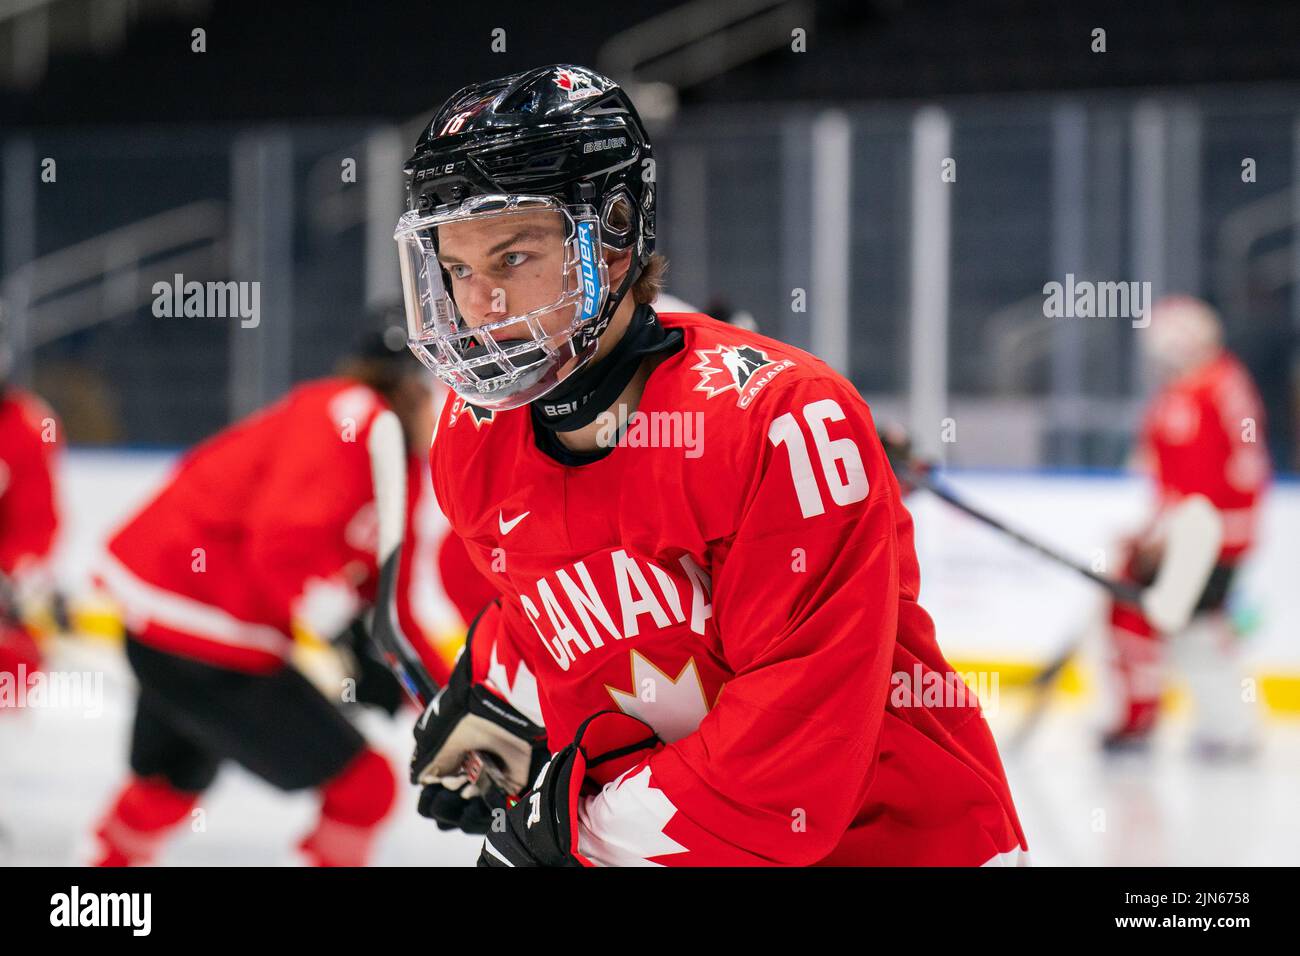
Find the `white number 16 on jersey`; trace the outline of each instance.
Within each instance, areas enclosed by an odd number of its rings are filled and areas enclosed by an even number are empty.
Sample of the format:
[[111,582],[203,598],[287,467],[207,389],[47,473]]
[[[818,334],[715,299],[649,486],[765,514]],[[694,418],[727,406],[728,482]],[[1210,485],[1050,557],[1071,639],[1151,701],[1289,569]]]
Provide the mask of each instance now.
[[[825,423],[845,420],[845,414],[834,399],[824,399],[807,404],[802,414],[818,454],[823,474],[832,499],[836,505],[844,506],[866,499],[869,490],[868,482],[859,449],[851,438],[830,439]],[[804,434],[792,413],[787,412],[772,421],[767,437],[776,447],[785,444],[788,448],[793,482],[802,514],[806,518],[824,514],[825,506],[816,479]],[[844,465],[844,479],[840,474],[838,462]]]

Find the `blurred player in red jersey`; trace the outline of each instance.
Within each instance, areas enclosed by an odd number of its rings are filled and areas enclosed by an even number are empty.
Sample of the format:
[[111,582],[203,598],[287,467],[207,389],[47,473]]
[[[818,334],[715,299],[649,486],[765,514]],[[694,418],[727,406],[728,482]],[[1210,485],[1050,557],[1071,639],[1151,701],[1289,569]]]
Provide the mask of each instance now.
[[1114,603],[1110,613],[1111,652],[1117,711],[1102,741],[1109,751],[1145,746],[1156,723],[1164,680],[1163,656],[1166,647],[1187,680],[1195,709],[1194,747],[1205,756],[1240,755],[1252,750],[1255,709],[1243,692],[1238,639],[1225,606],[1232,579],[1254,542],[1264,490],[1270,478],[1262,405],[1248,371],[1222,344],[1221,322],[1210,306],[1194,297],[1180,295],[1164,298],[1153,305],[1151,324],[1142,341],[1162,385],[1145,412],[1136,460],[1154,478],[1158,510],[1144,530],[1125,545],[1126,575],[1148,584],[1160,562],[1162,514],[1185,495],[1204,494],[1222,515],[1224,534],[1220,556],[1191,623],[1179,634],[1159,635],[1134,607]]
[[[330,640],[345,632],[373,597],[376,581],[376,527],[368,436],[377,413],[392,407],[406,431],[411,479],[409,526],[433,424],[430,379],[406,351],[400,329],[386,337],[375,332],[334,378],[305,383],[268,408],[226,429],[185,455],[163,489],[110,540],[100,578],[124,608],[128,658],[141,685],[129,756],[133,775],[98,828],[103,865],[141,864],[153,858],[166,835],[186,818],[225,760],[233,760],[283,791],[315,788],[323,798],[318,825],[299,845],[309,861],[319,865],[360,865],[367,861],[375,835],[395,796],[393,771],[339,710],[345,687],[331,700],[288,663],[295,637]],[[446,666],[426,647],[430,670]],[[409,598],[399,608],[411,633]],[[407,598],[409,574],[398,592]]]
[[51,410],[38,398],[8,383],[9,362],[7,345],[0,343],[0,568],[0,605],[0,673],[15,681],[36,671],[42,660],[37,638],[52,628],[61,616],[61,601],[56,591],[51,560],[59,525],[56,474],[60,449],[59,423]]
[[[557,65],[466,87],[438,111],[408,164],[408,211],[397,228],[412,349],[458,394],[442,411],[432,454],[433,487],[453,529],[497,594],[478,615],[449,682],[418,723],[411,779],[423,785],[419,809],[441,825],[486,834],[480,866],[913,864],[974,865],[1023,861],[1027,848],[992,737],[976,700],[940,654],[930,618],[918,603],[919,576],[909,517],[864,401],[845,379],[810,354],[697,313],[656,313],[651,307],[665,263],[654,252],[655,176],[646,133],[623,90],[592,70]],[[497,756],[518,801],[490,828],[489,804],[461,767],[472,749]]]

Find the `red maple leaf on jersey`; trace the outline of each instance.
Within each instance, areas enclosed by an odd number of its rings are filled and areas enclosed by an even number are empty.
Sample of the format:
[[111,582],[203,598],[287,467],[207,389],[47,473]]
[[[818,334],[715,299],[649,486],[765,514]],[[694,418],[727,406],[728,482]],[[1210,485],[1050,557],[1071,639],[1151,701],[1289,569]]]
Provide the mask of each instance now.
[[735,346],[725,344],[712,349],[696,350],[700,361],[690,368],[701,373],[701,379],[694,389],[705,392],[709,398],[726,391],[741,392],[755,375],[773,362],[763,351],[748,345]]
[[484,424],[492,422],[494,418],[494,412],[471,404],[459,396],[455,396],[447,425],[452,425],[461,415],[468,414],[477,429]]

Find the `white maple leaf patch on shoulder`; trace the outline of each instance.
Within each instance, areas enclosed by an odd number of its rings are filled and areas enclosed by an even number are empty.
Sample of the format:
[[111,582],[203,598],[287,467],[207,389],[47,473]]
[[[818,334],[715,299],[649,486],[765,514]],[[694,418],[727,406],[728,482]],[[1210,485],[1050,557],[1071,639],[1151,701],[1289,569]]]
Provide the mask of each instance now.
[[690,370],[700,372],[701,378],[693,390],[704,392],[708,398],[730,391],[736,392],[738,407],[746,408],[758,392],[779,373],[795,365],[790,359],[773,359],[755,346],[722,344],[715,348],[695,350],[699,360]]

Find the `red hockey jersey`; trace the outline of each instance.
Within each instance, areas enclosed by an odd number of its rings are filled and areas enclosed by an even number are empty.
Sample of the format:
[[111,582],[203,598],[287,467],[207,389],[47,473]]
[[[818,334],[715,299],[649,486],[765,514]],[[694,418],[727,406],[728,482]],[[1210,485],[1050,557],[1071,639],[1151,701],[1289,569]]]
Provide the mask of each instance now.
[[442,413],[432,455],[434,488],[449,521],[501,595],[480,620],[473,642],[475,678],[546,727],[552,751],[568,744],[584,717],[619,708],[650,723],[665,743],[582,804],[578,852],[597,865],[981,864],[1018,858],[1024,840],[992,736],[975,699],[939,652],[930,618],[917,602],[919,575],[910,522],[864,401],[842,377],[807,353],[697,314],[665,314],[660,321],[684,334],[685,347],[657,366],[617,448],[596,462],[567,468],[537,449],[528,408],[493,414],[452,399]]
[[[333,638],[375,594],[377,529],[368,441],[371,424],[386,405],[373,389],[341,377],[307,383],[268,408],[224,430],[186,454],[158,494],[110,539],[99,578],[123,606],[126,625],[142,642],[213,664],[254,673],[280,668],[292,647],[291,626],[296,623],[322,638]],[[409,634],[418,635],[409,602],[410,562],[404,553],[398,612]],[[420,456],[412,455],[408,475],[408,543],[416,496],[425,479]],[[423,640],[415,640],[437,680],[445,679],[446,666]]]
[[470,624],[486,604],[496,598],[496,589],[477,569],[471,561],[463,541],[453,530],[449,530],[440,542],[437,558],[438,569],[443,589],[466,625]]
[[1220,560],[1225,563],[1238,562],[1254,541],[1262,493],[1270,479],[1271,469],[1263,432],[1264,421],[1262,403],[1246,368],[1227,351],[1204,367],[1165,386],[1150,403],[1142,429],[1141,444],[1156,480],[1162,509],[1189,494],[1203,493],[1223,516],[1224,534]]
[[57,452],[60,445],[59,425],[52,411],[35,396],[11,387],[0,393],[0,573],[11,580],[46,572],[58,529],[58,509],[55,475]]

